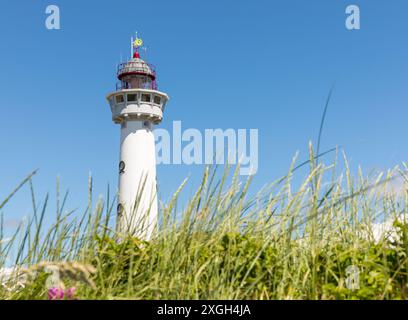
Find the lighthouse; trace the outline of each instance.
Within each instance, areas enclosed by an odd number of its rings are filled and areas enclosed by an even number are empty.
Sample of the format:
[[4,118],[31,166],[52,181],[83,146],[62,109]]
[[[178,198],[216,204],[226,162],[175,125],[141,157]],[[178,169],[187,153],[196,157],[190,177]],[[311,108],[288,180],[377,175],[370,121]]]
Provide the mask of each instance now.
[[116,86],[116,91],[107,95],[108,100],[112,114],[113,123],[120,125],[120,158],[118,162],[119,184],[119,191],[117,209],[117,230],[118,234],[136,236],[144,240],[150,239],[158,220],[158,203],[157,196],[155,140],[153,131],[154,127],[162,121],[164,108],[169,98],[166,94],[158,90],[156,68],[143,60],[139,50],[143,44],[142,40],[137,37],[131,40],[131,57],[129,61],[119,64],[117,70],[118,82]]

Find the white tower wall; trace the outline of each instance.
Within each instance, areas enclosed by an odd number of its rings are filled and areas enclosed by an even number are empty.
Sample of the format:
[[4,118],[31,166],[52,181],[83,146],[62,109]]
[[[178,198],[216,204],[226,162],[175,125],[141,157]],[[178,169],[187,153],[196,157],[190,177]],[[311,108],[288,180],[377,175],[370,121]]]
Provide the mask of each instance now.
[[122,123],[121,130],[121,136],[119,190],[119,206],[121,206],[118,211],[118,232],[125,234],[132,234],[147,240],[149,240],[157,223],[158,208],[157,199],[156,174],[155,141],[153,131],[153,125],[150,121],[142,120],[129,120]]

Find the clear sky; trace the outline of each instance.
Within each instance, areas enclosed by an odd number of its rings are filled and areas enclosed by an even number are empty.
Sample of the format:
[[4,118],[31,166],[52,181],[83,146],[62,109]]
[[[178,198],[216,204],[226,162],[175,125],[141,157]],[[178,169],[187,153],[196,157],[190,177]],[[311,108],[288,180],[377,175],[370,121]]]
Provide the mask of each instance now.
[[[407,160],[408,42],[408,2],[404,0],[337,0],[233,1],[227,0],[187,1],[124,1],[20,0],[2,2],[0,8],[0,50],[0,199],[4,198],[32,169],[40,169],[34,181],[39,200],[49,191],[53,200],[56,177],[61,176],[62,190],[70,190],[69,208],[86,207],[88,172],[93,173],[96,195],[104,193],[108,182],[115,190],[117,183],[117,165],[119,154],[119,127],[112,123],[110,110],[105,99],[107,93],[114,91],[116,65],[122,56],[128,58],[130,37],[137,29],[148,47],[148,61],[157,65],[159,88],[171,97],[161,127],[171,129],[173,120],[181,120],[183,128],[259,129],[259,169],[254,183],[256,188],[281,176],[286,172],[296,151],[300,151],[300,159],[306,159],[308,140],[316,141],[321,116],[327,95],[333,83],[335,87],[323,134],[322,151],[339,145],[344,148],[354,168],[361,164],[366,171],[384,169]],[[165,165],[157,167],[161,199],[166,200],[186,176],[191,175],[196,182],[201,176],[203,166]],[[25,187],[12,202],[3,209],[9,227],[30,211],[29,189]],[[345,28],[345,8],[351,4],[360,5],[362,30],[350,31]],[[59,5],[61,15],[61,30],[46,30],[45,25],[45,8],[51,4]],[[193,182],[186,192],[193,190]]]

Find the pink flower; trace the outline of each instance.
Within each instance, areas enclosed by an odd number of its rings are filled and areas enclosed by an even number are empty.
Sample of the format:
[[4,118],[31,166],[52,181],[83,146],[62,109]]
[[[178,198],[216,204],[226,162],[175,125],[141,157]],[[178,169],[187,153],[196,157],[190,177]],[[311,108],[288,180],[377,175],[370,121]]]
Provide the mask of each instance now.
[[48,299],[51,300],[62,300],[64,297],[64,290],[59,288],[57,288],[53,287],[55,288],[50,288],[48,291]]
[[50,288],[48,291],[48,299],[51,300],[62,300],[65,298],[69,300],[74,300],[76,299],[74,295],[75,293],[76,288],[74,287],[69,288],[64,291],[63,289],[54,287],[55,288]]
[[70,287],[72,288],[68,288],[65,292],[67,298],[70,299],[75,299],[74,295],[75,293],[76,288],[74,287]]

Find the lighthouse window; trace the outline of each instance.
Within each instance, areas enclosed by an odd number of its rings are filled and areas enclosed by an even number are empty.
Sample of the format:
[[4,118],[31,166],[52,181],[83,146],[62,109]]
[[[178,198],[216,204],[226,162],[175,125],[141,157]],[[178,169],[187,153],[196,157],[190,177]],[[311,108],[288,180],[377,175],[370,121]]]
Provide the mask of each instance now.
[[160,105],[161,103],[161,97],[159,96],[154,96],[154,102],[155,104]]
[[118,95],[114,98],[116,99],[116,103],[123,103],[124,101],[124,96],[122,95]]
[[137,94],[128,94],[127,97],[127,101],[129,102],[133,102],[137,101]]
[[117,214],[120,215],[122,214],[124,210],[123,209],[123,205],[119,203],[117,206]]
[[151,95],[149,94],[142,94],[141,97],[141,101],[144,102],[151,102]]

